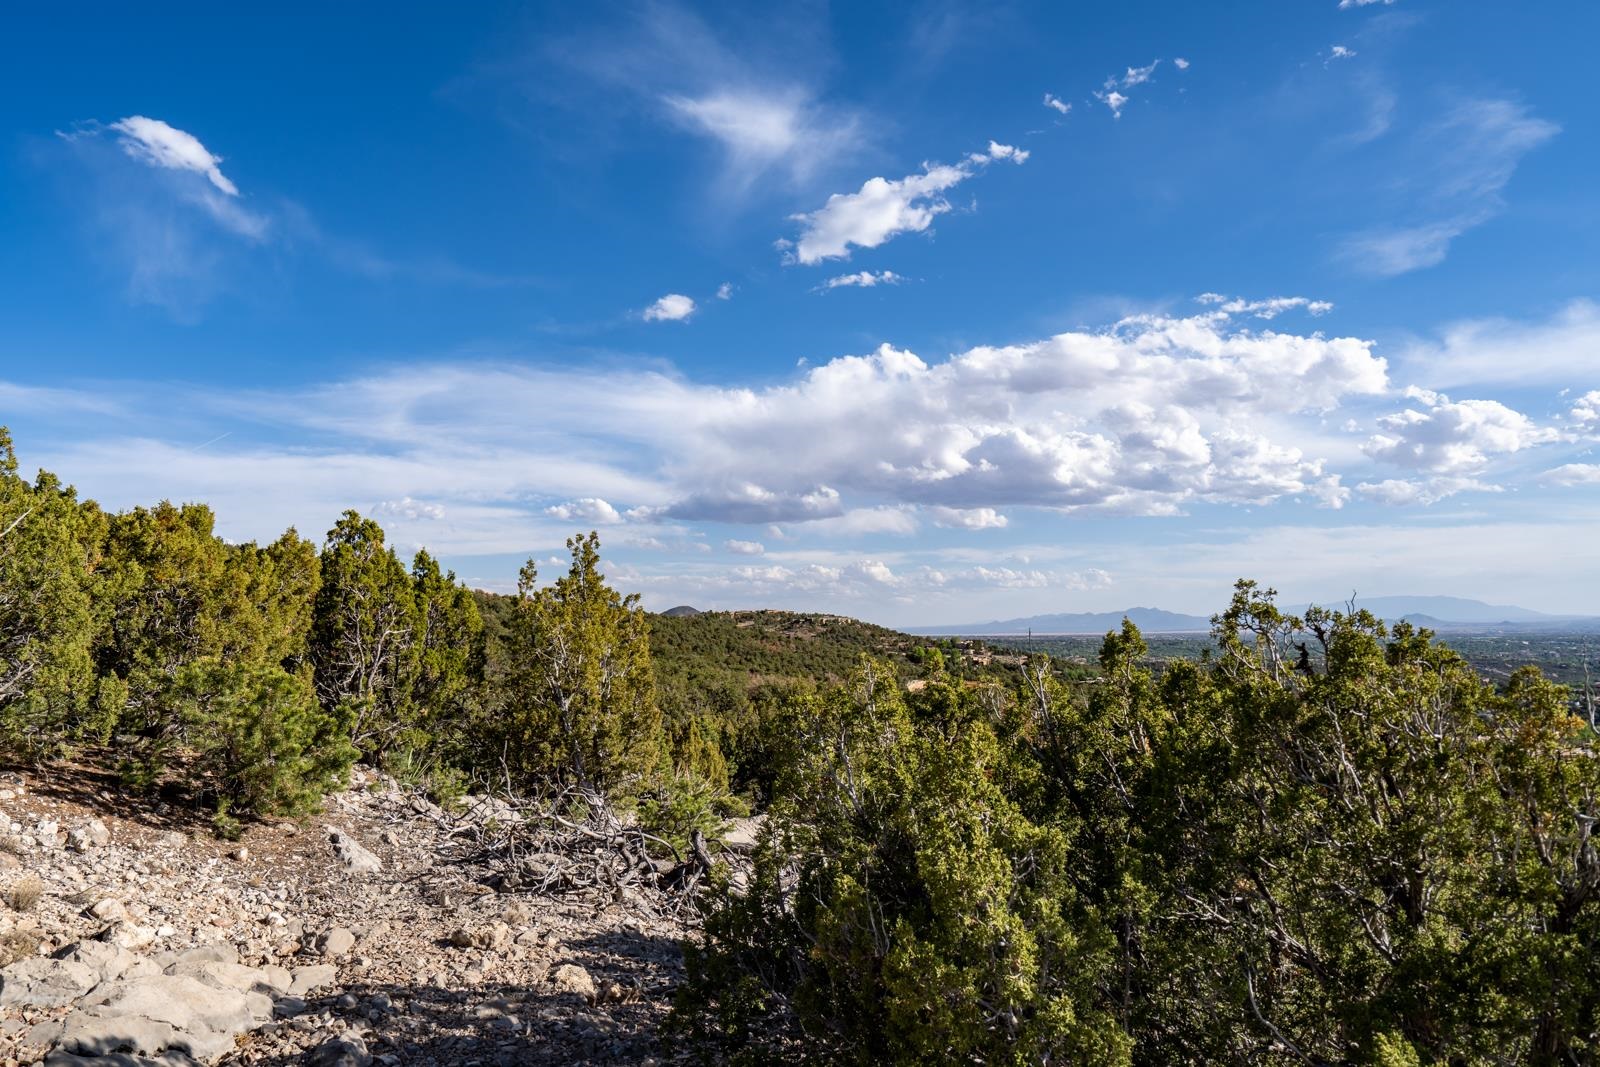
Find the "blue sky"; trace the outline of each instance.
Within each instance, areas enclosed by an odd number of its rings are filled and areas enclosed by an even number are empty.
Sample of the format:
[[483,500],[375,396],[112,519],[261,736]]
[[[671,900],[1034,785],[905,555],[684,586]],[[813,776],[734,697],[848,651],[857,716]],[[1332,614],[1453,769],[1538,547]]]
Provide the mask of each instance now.
[[1600,101],[1586,73],[1600,21],[1596,5],[1420,0],[1265,0],[1230,4],[816,6],[544,5],[278,7],[263,15],[198,6],[7,14],[0,57],[0,409],[26,466],[54,469],[111,508],[168,498],[212,502],[226,537],[321,534],[345,506],[377,514],[402,550],[426,543],[472,584],[507,589],[522,558],[553,559],[574,530],[600,528],[611,577],[653,605],[807,607],[906,626],[1145,604],[1206,613],[1243,574],[1277,586],[1289,600],[1445,592],[1561,612],[1595,611],[1600,510]]

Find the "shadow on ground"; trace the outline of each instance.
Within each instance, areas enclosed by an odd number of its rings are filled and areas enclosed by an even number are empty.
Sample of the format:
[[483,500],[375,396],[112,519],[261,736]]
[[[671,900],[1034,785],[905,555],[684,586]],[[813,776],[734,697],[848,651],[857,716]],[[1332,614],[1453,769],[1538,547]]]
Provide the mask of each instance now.
[[621,931],[572,942],[552,962],[551,973],[567,962],[584,968],[601,995],[594,1002],[549,980],[531,987],[486,982],[468,989],[430,983],[422,976],[411,984],[347,982],[341,991],[311,1000],[296,1018],[282,1021],[285,1031],[306,1028],[287,1041],[284,1033],[252,1035],[224,1064],[279,1067],[316,1061],[307,1052],[328,1041],[357,1036],[375,1060],[408,1065],[538,1065],[680,1063],[698,1062],[694,1053],[662,1035],[674,988],[682,976],[681,953],[676,941]]

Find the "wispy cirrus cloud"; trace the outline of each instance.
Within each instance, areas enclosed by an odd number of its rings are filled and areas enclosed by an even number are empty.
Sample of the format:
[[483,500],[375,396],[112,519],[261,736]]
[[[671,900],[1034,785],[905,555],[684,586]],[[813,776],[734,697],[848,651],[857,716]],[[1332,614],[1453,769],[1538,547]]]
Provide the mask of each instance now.
[[239,252],[263,246],[272,231],[270,216],[245,204],[245,196],[220,168],[221,160],[196,135],[160,120],[134,114],[109,124],[90,121],[56,133],[74,166],[64,174],[73,187],[69,195],[90,230],[93,251],[126,279],[125,292],[131,303],[157,305],[181,320],[191,320],[214,295],[230,284],[229,269]]
[[1379,276],[1392,276],[1437,265],[1445,259],[1455,239],[1499,214],[1504,206],[1503,192],[1524,156],[1560,133],[1558,124],[1533,116],[1527,106],[1503,99],[1479,99],[1460,102],[1419,136],[1412,159],[1407,162],[1411,221],[1371,228],[1345,238],[1338,255],[1358,271]]
[[591,120],[598,114],[635,116],[641,108],[652,120],[713,145],[720,158],[714,194],[721,200],[745,197],[773,180],[798,188],[858,154],[866,146],[872,123],[861,110],[828,100],[823,79],[829,47],[816,22],[800,11],[770,11],[745,18],[729,11],[712,23],[684,5],[664,2],[628,10],[603,26],[563,38],[539,41],[521,62],[510,64],[509,76],[528,85],[545,101],[581,109]]

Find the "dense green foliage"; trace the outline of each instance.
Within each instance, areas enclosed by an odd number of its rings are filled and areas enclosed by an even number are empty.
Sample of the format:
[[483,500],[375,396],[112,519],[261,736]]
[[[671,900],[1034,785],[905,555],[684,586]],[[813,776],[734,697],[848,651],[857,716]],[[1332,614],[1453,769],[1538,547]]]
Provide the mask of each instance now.
[[93,692],[94,674],[91,656],[96,628],[89,586],[104,536],[104,517],[91,505],[80,505],[71,489],[62,486],[54,476],[42,472],[32,484],[19,476],[10,436],[0,427],[0,744],[38,750],[56,746],[78,723]]
[[[476,597],[423,550],[406,570],[377,523],[352,511],[338,519],[320,549],[291,529],[271,545],[231,544],[217,536],[209,507],[165,502],[108,516],[43,472],[31,483],[19,476],[9,437],[0,429],[0,756],[39,759],[74,745],[109,743],[135,783],[183,782],[214,807],[224,829],[251,815],[305,811],[360,757],[410,778],[455,783],[469,776],[513,776],[524,789],[574,781],[613,799],[638,799],[682,813],[684,799],[703,791],[676,789],[654,692],[644,612],[603,584],[595,536],[573,540],[573,572],[548,588],[537,588],[531,563],[508,621],[495,619],[503,669],[489,671],[485,628]],[[721,759],[712,749],[693,757],[704,764]],[[686,753],[705,741],[687,730]]]
[[571,570],[549,587],[538,588],[535,564],[530,560],[522,570],[509,635],[502,751],[513,780],[522,785],[548,779],[564,780],[601,793],[631,792],[655,769],[660,759],[661,722],[654,698],[647,623],[636,596],[623,597],[607,586],[599,572],[598,536],[570,538]]
[[1423,630],[1321,611],[1287,619],[1251,583],[1216,622],[1214,658],[1171,667],[1158,681],[1139,664],[1146,648],[1135,627],[1106,637],[1097,684],[1070,689],[1038,670],[1004,700],[982,689],[935,686],[902,700],[872,667],[798,716],[749,891],[713,909],[678,1012],[681,1025],[754,1063],[801,1055],[855,1062],[1414,1063],[1595,1063],[1600,1022],[1600,860],[1590,834],[1600,813],[1600,766],[1583,722],[1569,714],[1564,691],[1527,670],[1497,692]]

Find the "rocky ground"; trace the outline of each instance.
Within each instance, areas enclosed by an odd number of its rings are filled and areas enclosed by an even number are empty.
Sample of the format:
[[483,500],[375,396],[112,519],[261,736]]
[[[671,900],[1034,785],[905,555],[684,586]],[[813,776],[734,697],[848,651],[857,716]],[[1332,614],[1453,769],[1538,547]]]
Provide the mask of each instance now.
[[358,771],[351,790],[329,798],[318,817],[251,826],[236,843],[217,839],[193,814],[121,792],[110,777],[82,767],[0,778],[0,961],[0,1038],[0,1064],[107,1064],[658,1064],[693,1058],[657,1037],[683,966],[678,941],[689,932],[685,882],[694,879],[694,862],[654,861],[603,817],[527,818],[494,798],[478,798],[463,812],[449,813],[380,775]]

